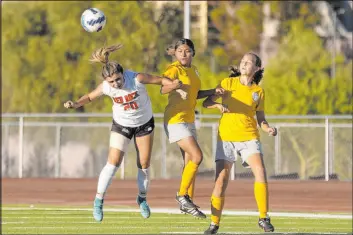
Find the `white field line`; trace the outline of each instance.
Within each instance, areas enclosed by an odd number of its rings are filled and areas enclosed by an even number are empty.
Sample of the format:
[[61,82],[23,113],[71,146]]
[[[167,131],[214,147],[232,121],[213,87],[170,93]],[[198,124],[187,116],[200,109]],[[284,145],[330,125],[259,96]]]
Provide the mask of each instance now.
[[[43,224],[54,223],[60,224],[61,223],[65,223],[69,224],[74,223],[87,223],[85,222],[77,222],[79,220],[93,220],[93,216],[75,216],[77,217],[69,216],[47,216],[47,213],[42,216],[2,216],[2,224],[9,224],[11,223],[16,224],[16,222],[21,223],[39,223]],[[181,224],[192,224],[197,223],[204,224],[209,224],[209,220],[202,220],[186,221],[181,217],[166,217],[164,218],[158,218],[159,221],[153,221],[149,220],[147,224],[164,224],[169,223],[176,224],[180,223]],[[106,216],[105,214],[104,218],[106,223],[123,223],[127,224],[127,222],[123,220],[120,221],[116,219],[125,219],[132,220],[131,223],[136,223],[142,219],[142,217],[137,217],[115,216]],[[240,220],[228,217],[228,221],[224,219],[224,223],[241,224],[247,223],[248,219],[244,220]],[[294,221],[288,222],[281,222],[282,224],[289,225],[296,225],[300,224],[301,227],[305,226],[303,221],[298,222]],[[333,224],[336,225],[346,225],[348,222],[340,221],[334,221]],[[305,221],[310,224],[308,226],[312,227],[312,220]],[[46,221],[40,220],[36,221],[32,221],[32,219],[43,219]],[[73,220],[73,218],[76,222],[69,222],[65,220]],[[178,219],[176,218],[183,219],[180,221],[174,219]],[[60,223],[57,219],[61,219]],[[229,221],[230,218],[233,221]],[[172,223],[170,220],[173,219]],[[164,220],[169,220],[168,222]],[[15,220],[17,221],[10,221]],[[19,221],[24,220],[25,221]]]
[[[190,222],[184,223],[186,222],[172,222],[173,226],[158,226],[158,229],[162,229],[166,228],[173,229],[186,229],[188,228],[193,229],[197,228],[200,223],[197,223],[197,224]],[[29,225],[40,224],[40,225],[47,224],[57,225],[68,224],[94,224],[98,225],[99,223],[95,221],[79,222],[70,222],[72,223],[64,222],[35,222],[31,221]],[[113,225],[114,228],[123,226],[124,229],[137,228],[147,228],[144,226],[132,226],[132,224],[122,224],[124,225],[113,223],[116,225]],[[27,223],[22,221],[18,221],[16,222],[3,222],[2,225],[13,224],[21,224],[21,226],[19,227],[15,227],[15,229],[24,227],[23,224],[28,224],[28,221]],[[309,225],[305,226],[301,225],[301,229],[309,228],[310,229],[317,229],[319,230],[324,228],[320,225],[314,226],[313,225]],[[26,226],[26,228],[35,228],[40,229],[48,227],[49,226]],[[348,228],[336,227],[330,227],[330,229],[339,230],[345,230]],[[166,223],[160,222],[147,222],[145,223],[152,224],[162,224],[166,225]],[[222,226],[222,229],[230,229],[234,228],[234,226]],[[77,226],[65,226],[65,228],[70,229],[77,229]],[[238,229],[249,229],[249,227],[239,226],[235,227]],[[196,226],[178,226],[178,224],[184,225],[185,224],[195,224],[195,225]],[[285,229],[287,231],[292,229],[284,228],[278,228],[275,230],[283,230]],[[203,222],[203,224],[209,224],[209,222]],[[108,224],[112,225],[112,223],[106,223],[106,222],[103,224]],[[113,226],[109,226],[107,227],[109,228]],[[105,225],[104,228],[107,228]]]
[[[309,213],[275,212],[269,212],[269,215],[275,217],[287,217],[310,218],[321,218],[342,219],[352,219],[352,215],[331,214]],[[5,211],[32,211],[36,210],[41,211],[90,211],[93,209],[87,208],[21,208],[17,207],[13,208],[9,207],[3,207],[2,210]],[[221,213],[224,215],[243,216],[258,216],[258,212],[244,211],[235,211],[225,210]],[[151,208],[151,213],[159,213],[176,214],[180,214],[180,209],[158,208]],[[135,209],[123,208],[119,209],[115,208],[107,208],[103,210],[106,212],[131,212],[135,213],[140,211],[139,209]],[[205,210],[204,213],[206,214],[210,214],[210,210]]]
[[[59,229],[72,230],[76,230],[79,228],[76,226],[43,226],[39,227],[35,226],[24,226],[22,225],[18,227],[12,227],[5,229],[8,230],[19,230],[28,229]],[[299,233],[295,231],[291,232],[287,231],[291,229],[277,229],[278,233],[277,234],[291,234],[295,235],[302,234],[302,235],[309,234],[350,234],[348,233],[339,233],[335,232],[331,233],[323,232],[311,232],[305,233],[301,232]],[[104,226],[104,229],[119,229],[123,230],[134,229],[146,229],[146,226]],[[183,227],[177,226],[162,226],[164,227],[159,227],[159,229],[183,229],[181,230],[190,229],[195,229],[198,227],[184,226]],[[162,232],[159,234],[203,234],[203,232],[181,232],[174,231],[172,232]],[[237,231],[239,232],[221,232],[220,234],[263,234],[265,233],[247,232],[241,232]],[[244,229],[248,230],[250,228],[248,227],[237,227],[237,229]],[[222,229],[234,229],[234,227],[230,227],[224,226],[226,227],[222,227]],[[94,228],[98,229],[100,228],[95,225],[94,227],[86,227],[86,229],[89,228]],[[341,230],[345,228],[331,228],[330,226],[330,229]],[[323,227],[321,226],[317,228],[319,228],[323,229]],[[275,235],[276,233],[271,233],[271,235]],[[97,222],[93,223],[97,224]]]
[[[320,232],[314,233],[316,232],[304,233],[298,233],[288,232],[290,233],[282,232],[278,233],[274,232],[275,233],[271,233],[271,235],[282,234],[292,235],[296,235],[300,234],[303,235],[307,234],[309,235],[314,234],[327,235],[331,234],[340,235],[346,235],[349,233],[335,233],[337,232],[331,233],[324,233]],[[236,231],[238,232],[221,232],[218,234],[230,234],[235,235],[248,234],[252,234],[257,235],[255,234],[260,234],[264,235],[264,233],[259,232],[240,232]],[[159,234],[205,234],[202,232],[162,232]]]
[[[61,228],[67,230],[73,229],[76,230],[79,228],[76,226],[39,226],[41,227],[35,226],[22,226],[22,225],[18,227],[13,227],[7,228],[8,230],[13,229],[56,229]],[[104,226],[104,229],[118,229],[118,228],[123,230],[134,229],[146,229],[146,226],[129,226],[120,225],[116,226]],[[196,229],[199,227],[195,226],[182,226],[184,227],[176,226],[162,226],[157,228],[162,229],[181,229],[183,230],[188,229]],[[164,233],[173,233],[198,234],[198,232],[161,232]],[[284,228],[286,229],[277,229],[277,231],[282,230],[282,231],[286,231],[289,233],[287,234],[292,234],[295,232],[288,232],[291,229]],[[222,229],[234,229],[234,227],[232,227],[222,226]],[[237,229],[244,229],[248,230],[249,228],[250,227],[246,227],[242,226],[244,227],[237,227]],[[330,229],[341,230],[346,229],[344,228],[331,228],[330,226]],[[93,228],[95,228],[99,229],[99,227],[95,226],[99,223],[96,222],[91,222],[95,224],[96,224]],[[322,232],[318,232],[320,233],[313,233],[316,234],[326,234]],[[329,234],[337,234],[337,232],[333,233],[326,233]],[[306,234],[314,234],[310,232],[309,232]],[[311,227],[315,230],[316,227]],[[317,227],[323,229],[322,225],[321,227]],[[223,232],[219,233],[223,235]],[[240,232],[236,232],[237,235]],[[254,232],[250,232],[251,235]],[[281,231],[280,234],[284,234]],[[300,234],[304,234],[301,231]],[[341,233],[344,234],[349,234],[347,233]],[[85,227],[86,229],[89,227]],[[297,229],[292,229],[295,230]],[[259,233],[262,234],[264,233]]]

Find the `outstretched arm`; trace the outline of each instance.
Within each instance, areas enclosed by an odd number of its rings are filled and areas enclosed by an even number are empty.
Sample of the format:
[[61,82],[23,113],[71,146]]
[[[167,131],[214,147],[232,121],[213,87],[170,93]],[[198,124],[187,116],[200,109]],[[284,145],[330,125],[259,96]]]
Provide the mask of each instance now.
[[229,110],[226,105],[220,104],[222,103],[217,103],[216,100],[222,96],[220,95],[211,95],[206,98],[203,103],[203,107],[206,108],[212,109],[213,108],[217,108],[219,109],[221,113],[229,112]]
[[225,91],[223,88],[218,87],[214,89],[204,90],[199,90],[197,97],[197,99],[201,99],[214,95],[223,95]]
[[73,108],[75,109],[80,107],[94,100],[103,94],[103,83],[101,83],[101,84],[97,86],[98,87],[89,93],[84,95],[74,102],[70,100],[65,102],[64,105],[65,108]]
[[[176,79],[174,81],[173,79],[173,84],[171,85],[162,85],[160,91],[161,94],[165,94],[169,93],[174,90],[178,91],[182,90],[180,89],[182,86],[182,82],[180,80]],[[176,84],[180,84],[176,87],[178,88],[175,88]]]
[[268,133],[270,137],[271,136],[276,136],[277,134],[277,129],[274,127],[270,127],[270,126],[266,120],[264,111],[256,111],[256,113],[257,121],[259,125],[263,131]]
[[162,77],[148,74],[142,73],[141,73],[137,75],[137,79],[140,83],[147,84],[153,84],[165,86],[170,86],[174,88],[175,89],[179,88],[182,84],[178,79],[176,82],[166,77]]

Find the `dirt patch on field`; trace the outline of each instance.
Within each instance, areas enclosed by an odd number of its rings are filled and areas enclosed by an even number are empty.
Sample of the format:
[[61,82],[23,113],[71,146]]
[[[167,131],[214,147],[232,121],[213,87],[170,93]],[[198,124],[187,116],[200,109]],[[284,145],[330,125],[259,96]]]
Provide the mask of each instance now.
[[[314,212],[352,212],[352,182],[347,182],[331,181],[327,182],[321,181],[269,181],[270,207],[270,211],[277,211]],[[36,178],[16,179],[2,178],[2,204],[42,204],[75,206],[86,205],[92,205],[96,189],[97,179],[48,179]],[[257,209],[253,191],[253,180],[236,180],[230,182],[228,187],[225,205],[225,209],[256,211]],[[150,185],[148,196],[148,202],[152,208],[179,208],[174,198],[179,186],[180,180],[153,180]],[[137,185],[135,180],[115,180],[110,187],[106,196],[105,205],[117,206],[121,205],[128,206],[136,206]],[[210,210],[210,198],[213,186],[213,180],[197,179],[194,202],[203,209]]]

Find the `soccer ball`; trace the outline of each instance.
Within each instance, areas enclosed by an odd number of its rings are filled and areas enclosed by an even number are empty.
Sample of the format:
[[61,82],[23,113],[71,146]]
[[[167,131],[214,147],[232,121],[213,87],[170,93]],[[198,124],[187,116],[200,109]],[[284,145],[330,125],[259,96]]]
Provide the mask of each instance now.
[[84,29],[88,32],[98,32],[103,29],[106,23],[106,18],[103,12],[100,10],[96,8],[90,8],[86,10],[85,10],[82,15],[81,18],[81,24]]

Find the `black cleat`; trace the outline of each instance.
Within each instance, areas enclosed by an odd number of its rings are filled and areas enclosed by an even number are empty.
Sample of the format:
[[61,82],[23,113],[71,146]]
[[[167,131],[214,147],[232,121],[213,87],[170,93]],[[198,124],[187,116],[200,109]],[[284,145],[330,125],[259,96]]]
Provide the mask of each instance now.
[[191,209],[187,208],[180,207],[180,210],[185,214],[189,214],[197,218],[204,219],[206,218],[206,215],[196,207]]
[[217,234],[219,227],[219,226],[214,224],[210,224],[209,228],[203,233],[206,234]]
[[259,227],[265,231],[263,232],[274,232],[274,226],[271,224],[270,219],[271,218],[260,218],[258,222]]
[[187,194],[185,195],[181,195],[181,196],[177,193],[176,197],[176,201],[181,205],[179,206],[185,209],[190,209],[197,208],[197,206],[195,205]]
[[181,214],[187,214],[186,209],[184,207],[180,206],[180,210]]

